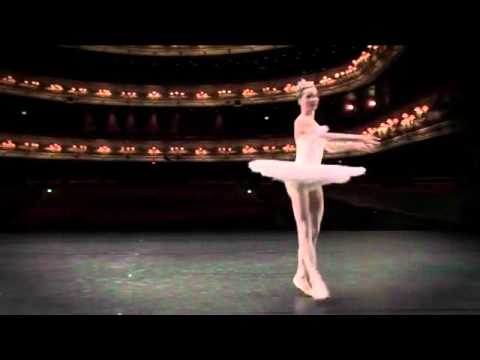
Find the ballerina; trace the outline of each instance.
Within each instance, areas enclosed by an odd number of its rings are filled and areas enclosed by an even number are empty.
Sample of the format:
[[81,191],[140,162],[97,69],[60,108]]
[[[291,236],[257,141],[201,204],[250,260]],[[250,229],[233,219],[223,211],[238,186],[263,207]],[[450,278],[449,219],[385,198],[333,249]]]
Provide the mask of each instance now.
[[304,294],[312,297],[316,300],[324,300],[330,296],[330,292],[317,267],[316,245],[324,212],[324,202],[323,185],[348,182],[352,177],[366,174],[366,168],[338,165],[321,165],[324,151],[331,153],[338,151],[358,150],[369,151],[380,144],[380,139],[371,135],[360,135],[329,132],[328,126],[321,126],[315,120],[315,111],[318,106],[319,98],[317,89],[313,82],[302,79],[297,85],[297,98],[301,111],[294,124],[294,136],[296,147],[296,156],[295,161],[272,160],[268,159],[250,161],[248,165],[251,170],[273,179],[284,183],[291,202],[297,228],[298,246],[298,264],[296,273],[293,278],[293,284]]

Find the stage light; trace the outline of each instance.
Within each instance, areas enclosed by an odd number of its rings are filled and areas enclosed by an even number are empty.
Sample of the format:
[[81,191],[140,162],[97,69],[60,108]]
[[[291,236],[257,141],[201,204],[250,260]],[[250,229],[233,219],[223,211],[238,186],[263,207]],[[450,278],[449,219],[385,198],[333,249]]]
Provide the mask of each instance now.
[[51,144],[45,148],[45,150],[53,152],[60,152],[62,151],[62,147],[58,144],[54,143],[56,144]]
[[242,95],[245,97],[251,97],[257,95],[257,93],[252,89],[247,89],[249,88],[242,90]]
[[351,104],[347,103],[346,105],[345,103],[345,111],[348,111],[349,112],[354,110],[355,108],[353,104]]
[[161,95],[160,93],[156,91],[153,91],[148,93],[147,97],[151,99],[158,99],[162,96]]
[[269,120],[269,116],[265,116],[264,118],[265,120]]
[[26,112],[25,110],[21,112],[21,115],[26,116],[27,114],[27,110]]
[[369,99],[367,104],[369,108],[374,108],[376,105],[376,101],[373,99]]
[[199,99],[206,99],[210,97],[207,92],[206,94],[204,91],[199,91],[201,92],[196,93],[196,98]]
[[297,88],[297,87],[289,83],[287,84],[286,85],[283,90],[287,93],[291,93],[296,92]]
[[54,191],[50,188],[49,188],[45,190],[47,191],[45,192],[49,193],[52,193]]
[[104,97],[108,97],[112,96],[112,92],[110,90],[106,89],[99,89],[96,93],[97,96]]
[[251,188],[250,190],[249,188],[247,191],[248,194],[251,194],[252,192]]
[[54,92],[62,92],[64,90],[62,86],[58,84],[50,84],[47,88],[47,90]]

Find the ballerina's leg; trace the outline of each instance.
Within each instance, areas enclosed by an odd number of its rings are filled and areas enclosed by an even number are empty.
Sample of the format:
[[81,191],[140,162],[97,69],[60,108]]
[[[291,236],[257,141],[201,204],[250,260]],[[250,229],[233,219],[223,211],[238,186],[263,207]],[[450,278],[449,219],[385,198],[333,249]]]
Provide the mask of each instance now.
[[[318,237],[319,235],[324,213],[324,195],[322,186],[316,186],[310,193],[310,209],[312,232],[312,241],[314,249],[316,249]],[[317,255],[315,250],[315,265],[317,269]]]
[[[292,206],[297,226],[297,230],[299,246],[299,266],[294,281],[295,285],[301,284],[303,288],[308,288],[308,295],[318,299],[325,298],[325,292],[324,285],[314,263],[315,259],[314,248],[312,238],[312,227],[311,227],[308,190],[306,186],[301,185],[291,189],[290,193],[292,202]],[[299,277],[304,274],[303,278]]]
[[[299,268],[300,274],[303,270],[306,274],[306,279],[301,281],[304,285],[308,285],[309,290],[308,294],[318,300],[326,299],[329,295],[329,291],[318,270],[316,264],[316,253],[315,244],[319,229],[319,220],[323,213],[323,192],[319,194],[312,194],[312,187],[305,184],[292,188],[298,191],[291,191],[292,204],[297,225],[297,229],[299,242]],[[317,197],[311,197],[312,195]]]
[[287,191],[291,200],[293,212],[295,218],[298,242],[298,261],[297,270],[293,280],[295,285],[306,294],[311,296],[310,291],[311,289],[308,280],[308,272],[306,268],[311,264],[312,259],[308,252],[307,241],[309,236],[308,213],[308,197],[305,196],[305,192],[301,184],[287,183]]
[[311,191],[310,204],[311,214],[312,232],[312,239],[314,259],[314,264],[321,281],[317,289],[317,293],[321,295],[318,296],[325,298],[329,296],[329,291],[323,279],[318,270],[318,265],[316,249],[319,235],[324,213],[324,197],[323,188],[320,186]]

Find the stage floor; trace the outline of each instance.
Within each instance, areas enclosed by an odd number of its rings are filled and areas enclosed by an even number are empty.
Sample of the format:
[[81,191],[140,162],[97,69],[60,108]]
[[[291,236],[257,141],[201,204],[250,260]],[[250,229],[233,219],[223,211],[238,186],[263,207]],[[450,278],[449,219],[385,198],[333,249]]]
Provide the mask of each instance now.
[[320,269],[331,290],[332,298],[324,302],[317,302],[298,293],[291,281],[296,268],[297,253],[296,234],[292,232],[187,233],[0,233],[0,314],[104,314],[108,315],[151,314],[427,314],[480,313],[480,243],[475,235],[449,232],[413,231],[324,231],[320,236],[318,249]]

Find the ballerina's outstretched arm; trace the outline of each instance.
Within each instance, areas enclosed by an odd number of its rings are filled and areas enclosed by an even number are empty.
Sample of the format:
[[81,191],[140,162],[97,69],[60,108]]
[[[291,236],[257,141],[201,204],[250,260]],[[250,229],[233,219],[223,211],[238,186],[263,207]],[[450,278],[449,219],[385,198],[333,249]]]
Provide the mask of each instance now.
[[335,133],[329,131],[329,127],[325,125],[322,126],[314,127],[313,130],[317,135],[323,137],[328,140],[333,141],[357,141],[373,145],[378,145],[382,139],[369,134],[365,135],[361,134]]
[[368,152],[372,150],[372,146],[366,146],[363,142],[357,141],[351,141],[331,140],[327,140],[324,149],[326,153],[333,154],[337,154],[341,153],[358,151],[363,152]]
[[325,151],[328,153],[338,153],[354,151],[362,151],[369,152],[379,145],[381,140],[378,138],[369,134],[367,135],[363,135],[343,133],[335,133],[329,132],[328,126],[321,126],[314,129],[317,135],[326,139]]
[[374,148],[380,145],[380,139],[371,135],[363,135],[340,133],[333,133],[327,132],[324,136],[326,139],[325,151],[328,153],[339,153],[355,151],[366,152],[370,152],[374,150]]
[[380,143],[381,139],[372,135],[365,135],[342,133],[337,133],[327,132],[323,135],[327,140],[342,141],[359,141],[364,143],[373,145],[377,145]]

